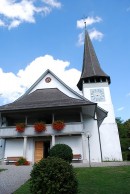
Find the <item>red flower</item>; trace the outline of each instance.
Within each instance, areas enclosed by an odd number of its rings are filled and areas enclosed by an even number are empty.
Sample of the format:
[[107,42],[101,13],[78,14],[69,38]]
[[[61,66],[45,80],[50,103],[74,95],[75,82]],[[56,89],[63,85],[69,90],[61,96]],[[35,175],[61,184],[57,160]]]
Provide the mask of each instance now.
[[16,126],[16,131],[20,132],[24,132],[26,126],[25,123],[17,123]]
[[29,161],[25,161],[23,165],[30,165],[30,162]]
[[63,129],[64,129],[65,125],[63,121],[59,120],[55,121],[52,123],[52,125],[53,129],[59,131]]
[[16,164],[14,165],[19,166],[19,163],[17,162],[14,163]]
[[36,132],[41,132],[46,130],[46,126],[44,122],[38,122],[34,124],[34,128]]

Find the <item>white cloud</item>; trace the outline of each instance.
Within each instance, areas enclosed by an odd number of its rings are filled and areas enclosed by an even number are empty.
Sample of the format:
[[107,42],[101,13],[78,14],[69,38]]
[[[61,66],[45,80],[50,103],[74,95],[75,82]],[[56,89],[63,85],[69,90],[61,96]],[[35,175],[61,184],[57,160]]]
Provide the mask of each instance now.
[[56,0],[43,0],[43,2],[53,7],[60,8],[61,7],[61,3]]
[[5,26],[5,24],[1,19],[0,22],[0,26]]
[[122,111],[126,108],[125,107],[121,107],[116,110],[118,111]]
[[[89,31],[89,35],[91,40],[96,40],[101,41],[104,35],[103,34],[103,33],[99,32],[101,31],[98,31],[94,28]],[[81,32],[78,36],[78,41],[77,45],[80,46],[84,44],[84,32]]]
[[101,41],[103,37],[104,36],[102,32],[98,31],[94,28],[89,32],[91,33],[89,33],[91,40],[95,39],[96,40]]
[[[82,19],[77,21],[77,28],[83,29],[84,27],[85,29],[85,25],[88,26],[89,26],[95,23],[100,23],[102,20],[103,19],[97,16],[95,17],[87,17],[86,19]],[[92,41],[94,39],[100,41],[101,41],[103,37],[104,36],[102,32],[99,31],[94,28],[90,29],[92,30],[87,30],[89,31],[89,35]],[[82,33],[84,32],[80,33],[78,37],[78,41],[77,45],[83,45],[84,41],[84,33]]]
[[13,20],[8,27],[9,29],[17,27],[21,24],[21,21],[17,20]]
[[0,13],[4,16],[11,19],[16,19],[17,17],[17,19],[26,21],[30,22],[34,21],[34,17],[33,17],[35,9],[34,5],[33,5],[32,1],[28,1],[22,0],[19,2],[14,1],[10,0],[1,0],[0,3]]
[[1,97],[3,101],[3,103],[5,103],[9,101],[12,101],[18,97],[20,93],[21,94],[23,91],[23,89],[20,84],[20,79],[14,74],[12,72],[6,73],[3,72],[1,68],[0,70],[0,91]]
[[[78,83],[80,76],[80,71],[79,71],[76,69],[68,69],[68,68],[70,64],[68,61],[63,61],[58,59],[54,59],[53,57],[49,55],[45,55],[37,58],[34,60],[24,69],[19,70],[19,71],[15,76],[15,74],[11,72],[7,73],[3,72],[1,68],[0,71],[0,84],[0,94],[1,94],[0,99],[1,97],[0,103],[6,103],[14,101],[16,99],[26,91],[44,72],[48,69],[49,69],[52,71],[61,79],[68,85],[74,89],[78,91],[76,84]],[[67,67],[67,71],[66,69]]]
[[[0,0],[0,26],[5,26],[9,28],[10,29],[19,26],[21,23],[26,22],[31,23],[35,23],[35,14],[39,14],[43,13],[45,15],[49,14],[52,10],[54,8],[59,8],[61,7],[61,3],[57,1],[51,0],[18,0],[20,1],[14,0]],[[39,1],[41,3],[39,7],[38,5]]]
[[84,32],[83,32],[79,34],[78,37],[78,41],[77,45],[80,46],[84,44]]
[[77,28],[79,28],[83,29],[85,26],[86,23],[86,26],[92,25],[92,24],[101,22],[103,20],[99,17],[97,15],[94,19],[94,17],[87,17],[86,19],[82,19],[77,21]]

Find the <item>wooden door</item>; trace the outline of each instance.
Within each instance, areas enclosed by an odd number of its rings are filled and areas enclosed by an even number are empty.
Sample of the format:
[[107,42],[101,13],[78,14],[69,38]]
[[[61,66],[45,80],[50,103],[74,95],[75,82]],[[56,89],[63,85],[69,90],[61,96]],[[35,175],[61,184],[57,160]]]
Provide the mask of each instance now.
[[34,161],[37,162],[41,160],[43,158],[44,154],[44,142],[42,141],[36,141],[35,144],[35,154]]

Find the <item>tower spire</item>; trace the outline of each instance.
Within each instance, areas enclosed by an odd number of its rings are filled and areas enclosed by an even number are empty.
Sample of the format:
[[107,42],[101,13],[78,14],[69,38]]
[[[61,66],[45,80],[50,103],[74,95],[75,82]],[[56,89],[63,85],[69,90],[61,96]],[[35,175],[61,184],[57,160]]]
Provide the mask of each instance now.
[[81,76],[79,81],[77,85],[80,91],[81,89],[82,91],[83,83],[87,83],[102,82],[108,82],[110,85],[110,76],[109,76],[104,72],[100,66],[99,62],[97,57],[93,46],[88,33],[86,29],[86,22],[84,22],[85,24],[85,35],[84,46],[83,63]]
[[82,19],[84,23],[84,24],[85,34],[87,30],[87,28],[86,22],[87,16],[84,16]]

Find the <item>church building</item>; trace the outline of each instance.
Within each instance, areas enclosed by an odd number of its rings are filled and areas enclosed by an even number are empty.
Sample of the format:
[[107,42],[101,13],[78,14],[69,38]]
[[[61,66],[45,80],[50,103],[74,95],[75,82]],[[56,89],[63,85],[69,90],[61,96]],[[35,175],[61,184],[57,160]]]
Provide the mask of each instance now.
[[[16,157],[22,156],[24,157],[33,164],[42,158],[46,158],[48,155],[49,149],[56,144],[62,143],[70,146],[73,151],[74,161],[85,163],[90,162],[115,161],[122,161],[122,156],[118,131],[117,125],[115,121],[115,118],[111,95],[109,86],[111,82],[110,77],[101,68],[88,33],[86,30],[85,35],[83,61],[81,76],[77,86],[83,95],[81,95],[73,90],[68,86],[51,71],[49,69],[45,71],[37,81],[27,90],[25,94],[12,103],[0,106],[0,158],[1,160],[8,157]],[[40,125],[44,125],[41,128]]]

